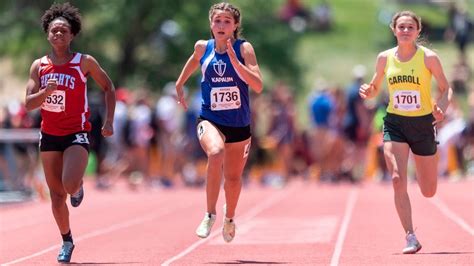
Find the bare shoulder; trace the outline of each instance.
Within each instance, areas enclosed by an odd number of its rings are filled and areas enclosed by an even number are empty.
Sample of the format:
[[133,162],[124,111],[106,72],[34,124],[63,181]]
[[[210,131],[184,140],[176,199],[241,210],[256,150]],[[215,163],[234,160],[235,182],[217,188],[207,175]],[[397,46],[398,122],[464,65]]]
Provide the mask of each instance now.
[[376,68],[379,69],[384,69],[386,65],[387,59],[390,54],[393,53],[393,49],[395,49],[396,48],[392,48],[387,50],[386,50],[379,53],[377,57],[376,64]]
[[430,57],[435,56],[437,57],[437,54],[432,50],[426,47],[422,46],[419,47],[423,50],[426,57]]
[[39,68],[41,64],[41,58],[37,58],[39,59],[36,59],[32,62],[31,67],[31,69],[39,69]]
[[396,48],[394,47],[395,48],[391,48],[386,50],[379,53],[377,58],[380,59],[386,59],[389,55],[390,53],[391,55]]
[[81,63],[81,68],[84,74],[89,74],[92,72],[94,72],[100,69],[100,67],[98,61],[92,56],[88,54],[82,54]]
[[246,41],[242,43],[242,47],[244,47],[246,49],[253,49],[253,47],[251,43],[247,41]]
[[97,63],[97,60],[92,56],[88,54],[82,54],[82,58],[83,62],[90,64],[91,63]]
[[246,41],[242,43],[241,47],[241,51],[243,51],[245,53],[254,53],[254,49],[251,43],[247,41]]
[[431,64],[439,62],[439,59],[438,55],[434,51],[430,49],[425,47],[421,47],[422,50],[423,48],[425,58],[425,62],[427,65],[431,65]]
[[206,48],[208,41],[206,40],[197,40],[194,46],[195,53],[199,55],[203,55],[206,49]]
[[39,71],[41,64],[41,58],[37,58],[39,59],[35,59],[32,63],[30,67],[30,75],[33,74],[36,76],[39,72]]

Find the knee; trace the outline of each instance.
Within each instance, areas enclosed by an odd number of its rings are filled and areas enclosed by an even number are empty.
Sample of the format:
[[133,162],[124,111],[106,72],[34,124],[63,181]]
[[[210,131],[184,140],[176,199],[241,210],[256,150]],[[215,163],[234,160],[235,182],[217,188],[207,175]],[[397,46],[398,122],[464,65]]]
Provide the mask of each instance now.
[[401,179],[399,175],[392,175],[392,183],[394,187],[399,187],[401,183]]
[[406,179],[404,179],[399,175],[392,175],[392,183],[393,189],[395,193],[407,193],[407,183]]
[[241,184],[241,180],[240,176],[226,176],[225,179],[225,187],[239,187]]
[[422,189],[421,191],[424,197],[429,198],[433,197],[436,193],[437,187],[436,189],[436,185],[435,187],[426,189]]
[[59,193],[51,191],[50,192],[51,201],[52,207],[53,209],[57,209],[62,207],[66,201],[67,195],[66,193]]
[[223,161],[224,157],[224,149],[221,147],[213,147],[208,150],[207,155],[209,159],[209,160],[216,161]]
[[75,182],[69,181],[70,182],[65,182],[63,183],[64,189],[65,190],[67,194],[73,194],[77,192],[79,189],[81,184],[80,180],[79,182]]

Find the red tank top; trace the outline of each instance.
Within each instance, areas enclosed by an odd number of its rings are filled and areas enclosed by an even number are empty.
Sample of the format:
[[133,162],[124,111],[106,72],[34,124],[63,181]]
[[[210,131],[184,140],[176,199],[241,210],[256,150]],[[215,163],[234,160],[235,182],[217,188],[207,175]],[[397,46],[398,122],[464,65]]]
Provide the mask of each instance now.
[[40,60],[39,76],[40,80],[40,89],[45,89],[48,80],[52,78],[57,80],[58,86],[56,91],[46,98],[41,107],[41,118],[42,116],[41,130],[46,133],[51,135],[62,136],[82,131],[90,131],[91,125],[88,120],[89,116],[89,108],[87,98],[87,79],[80,67],[82,55],[79,53],[75,53],[72,59],[67,63],[60,65],[54,65],[47,56],[43,56]]

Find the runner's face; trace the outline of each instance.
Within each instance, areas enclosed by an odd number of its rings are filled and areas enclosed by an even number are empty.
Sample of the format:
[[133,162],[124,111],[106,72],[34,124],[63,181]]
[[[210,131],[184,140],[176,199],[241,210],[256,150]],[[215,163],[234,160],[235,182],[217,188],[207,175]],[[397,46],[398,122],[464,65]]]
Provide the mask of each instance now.
[[420,29],[418,29],[418,25],[414,19],[408,16],[402,16],[396,20],[396,26],[394,30],[394,34],[399,42],[415,42],[420,32]]
[[70,24],[64,19],[62,18],[58,18],[51,22],[51,23],[49,27],[48,34],[48,40],[52,46],[69,46],[69,45],[72,40],[74,36],[71,32],[71,28]]
[[233,34],[236,29],[239,26],[235,22],[233,17],[231,13],[227,11],[217,10],[216,10],[212,18],[211,23],[211,30],[214,35],[215,39],[221,39],[226,40],[230,38],[233,38]]

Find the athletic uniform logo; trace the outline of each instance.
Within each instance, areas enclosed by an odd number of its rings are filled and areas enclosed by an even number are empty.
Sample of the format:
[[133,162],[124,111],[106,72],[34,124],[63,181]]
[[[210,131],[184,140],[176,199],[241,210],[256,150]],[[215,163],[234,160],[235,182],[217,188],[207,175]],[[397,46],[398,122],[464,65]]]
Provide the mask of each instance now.
[[77,133],[79,134],[75,134],[76,140],[75,139],[72,143],[89,144],[89,139],[88,141],[87,133]]
[[244,149],[244,153],[243,158],[249,157],[248,156],[250,151],[251,143],[250,141],[249,143],[245,145]]
[[221,60],[218,60],[217,62],[213,64],[213,68],[216,74],[218,74],[221,78],[224,74],[226,69],[226,63]]
[[205,131],[205,129],[202,123],[201,122],[198,126],[198,138],[201,139]]

